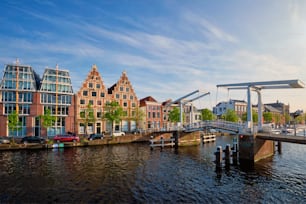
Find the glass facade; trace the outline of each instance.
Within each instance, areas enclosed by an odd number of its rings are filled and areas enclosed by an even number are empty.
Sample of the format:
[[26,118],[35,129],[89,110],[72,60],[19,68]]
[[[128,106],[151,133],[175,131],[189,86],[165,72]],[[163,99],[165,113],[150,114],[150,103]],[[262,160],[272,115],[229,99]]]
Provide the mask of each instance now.
[[26,135],[27,126],[26,125],[29,118],[25,116],[30,115],[30,106],[33,102],[33,93],[37,91],[37,88],[40,80],[37,74],[33,71],[32,67],[23,65],[19,65],[18,60],[15,65],[6,65],[0,87],[1,94],[0,94],[4,116],[7,116],[15,111],[18,113],[19,117],[20,124],[15,131],[8,130],[8,135],[13,136],[22,137]]
[[57,134],[62,134],[66,132],[65,127],[65,119],[68,115],[69,111],[69,107],[72,103],[72,99],[73,91],[70,77],[68,71],[62,70],[58,70],[58,68],[54,69],[47,68],[44,73],[42,79],[40,91],[41,93],[40,97],[40,101],[43,106],[44,110],[49,109],[52,115],[56,116],[56,121],[53,126],[48,128],[47,133],[48,136],[53,136]]

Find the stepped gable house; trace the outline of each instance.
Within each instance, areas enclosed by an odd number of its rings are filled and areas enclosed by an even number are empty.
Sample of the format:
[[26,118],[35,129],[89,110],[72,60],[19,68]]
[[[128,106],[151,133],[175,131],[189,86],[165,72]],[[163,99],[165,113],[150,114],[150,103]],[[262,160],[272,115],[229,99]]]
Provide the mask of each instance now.
[[[129,80],[127,75],[125,71],[123,71],[121,76],[119,80],[113,86],[108,89],[108,93],[110,97],[110,100],[114,100],[118,102],[121,107],[123,108],[124,114],[123,121],[122,119],[121,124],[116,124],[115,129],[116,130],[120,130],[126,132],[131,132],[136,130],[136,120],[132,118],[136,116],[136,110],[139,106],[139,102],[135,92],[130,81]],[[108,124],[108,130],[112,129],[111,128],[111,124]]]
[[90,104],[93,109],[93,113],[95,118],[95,122],[87,124],[87,133],[97,133],[99,134],[106,131],[106,126],[105,122],[102,117],[103,110],[105,105],[107,101],[111,101],[107,93],[107,89],[104,84],[103,80],[100,74],[97,69],[97,65],[93,65],[91,70],[88,74],[80,89],[76,95],[76,124],[77,128],[76,129],[78,134],[85,134],[85,126],[84,121],[81,117],[81,114],[88,110],[88,104]]
[[[0,119],[1,123],[0,130],[0,135],[5,136],[11,136],[20,137],[36,135],[51,136],[56,134],[74,130],[74,100],[70,77],[69,76],[69,71],[59,70],[57,66],[56,69],[45,69],[42,81],[31,66],[23,65],[19,65],[19,61],[17,59],[16,64],[10,64],[6,65],[0,87]],[[51,127],[47,129],[42,127],[39,115],[44,115],[44,112],[47,108],[50,109],[52,114],[56,116],[57,122]],[[17,131],[9,130],[7,117],[14,111],[18,112],[20,124]]]
[[126,72],[123,72],[118,82],[111,87],[107,89],[104,84],[101,76],[99,73],[96,65],[93,65],[91,70],[76,95],[76,114],[77,134],[85,134],[85,126],[84,121],[81,117],[82,112],[86,111],[88,108],[88,104],[91,104],[94,112],[95,122],[87,124],[87,128],[86,131],[88,134],[92,133],[96,133],[111,132],[111,124],[103,119],[104,108],[106,103],[113,101],[117,101],[124,111],[125,116],[120,124],[116,124],[115,129],[127,132],[132,131],[136,129],[136,123],[134,119],[133,121],[133,116],[135,116],[135,110],[138,106],[138,101],[137,97],[127,76]]

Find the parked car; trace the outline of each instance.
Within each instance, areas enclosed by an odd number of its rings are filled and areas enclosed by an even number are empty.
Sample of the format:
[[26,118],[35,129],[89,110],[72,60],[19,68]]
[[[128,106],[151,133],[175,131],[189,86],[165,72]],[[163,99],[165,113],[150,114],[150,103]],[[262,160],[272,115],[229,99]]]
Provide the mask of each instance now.
[[80,140],[80,138],[74,134],[59,134],[61,135],[57,135],[53,138],[54,142],[79,142]]
[[25,136],[27,137],[23,137],[20,142],[21,143],[25,144],[30,143],[38,143],[42,144],[45,143],[45,139],[41,137],[37,136]]
[[89,135],[88,140],[92,140],[103,139],[104,135],[102,134],[90,134],[90,137]]
[[115,131],[114,133],[113,131],[113,136],[124,136],[125,134],[125,132],[119,131]]
[[4,136],[0,136],[0,144],[10,144],[10,139],[8,137]]

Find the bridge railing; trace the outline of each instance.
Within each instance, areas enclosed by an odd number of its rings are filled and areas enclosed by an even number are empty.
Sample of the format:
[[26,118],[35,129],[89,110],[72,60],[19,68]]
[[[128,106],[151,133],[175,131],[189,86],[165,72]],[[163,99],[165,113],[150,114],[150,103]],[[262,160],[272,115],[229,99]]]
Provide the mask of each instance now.
[[239,132],[246,126],[242,123],[238,123],[221,120],[216,120],[214,121],[203,121],[187,125],[187,126],[184,127],[188,130],[204,128],[210,127],[213,128],[226,130],[235,132]]

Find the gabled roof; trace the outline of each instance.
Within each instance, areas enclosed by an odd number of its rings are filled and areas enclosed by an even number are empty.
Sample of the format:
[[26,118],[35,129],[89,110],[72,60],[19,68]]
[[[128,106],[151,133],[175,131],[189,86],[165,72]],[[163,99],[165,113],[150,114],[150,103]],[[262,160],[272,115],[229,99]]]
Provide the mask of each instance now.
[[87,89],[87,83],[93,81],[94,81],[100,84],[100,90],[106,90],[105,85],[104,85],[102,77],[99,72],[96,65],[93,65],[90,71],[87,76],[87,78],[83,81],[82,86],[79,91],[79,92],[83,90],[83,89]]
[[264,105],[265,109],[269,112],[277,113],[281,113],[282,111],[277,108],[274,107],[270,105]]
[[157,104],[157,102],[152,96],[148,96],[146,97],[142,99],[141,98],[139,104],[140,102],[140,106],[145,106],[146,102],[156,102]]

